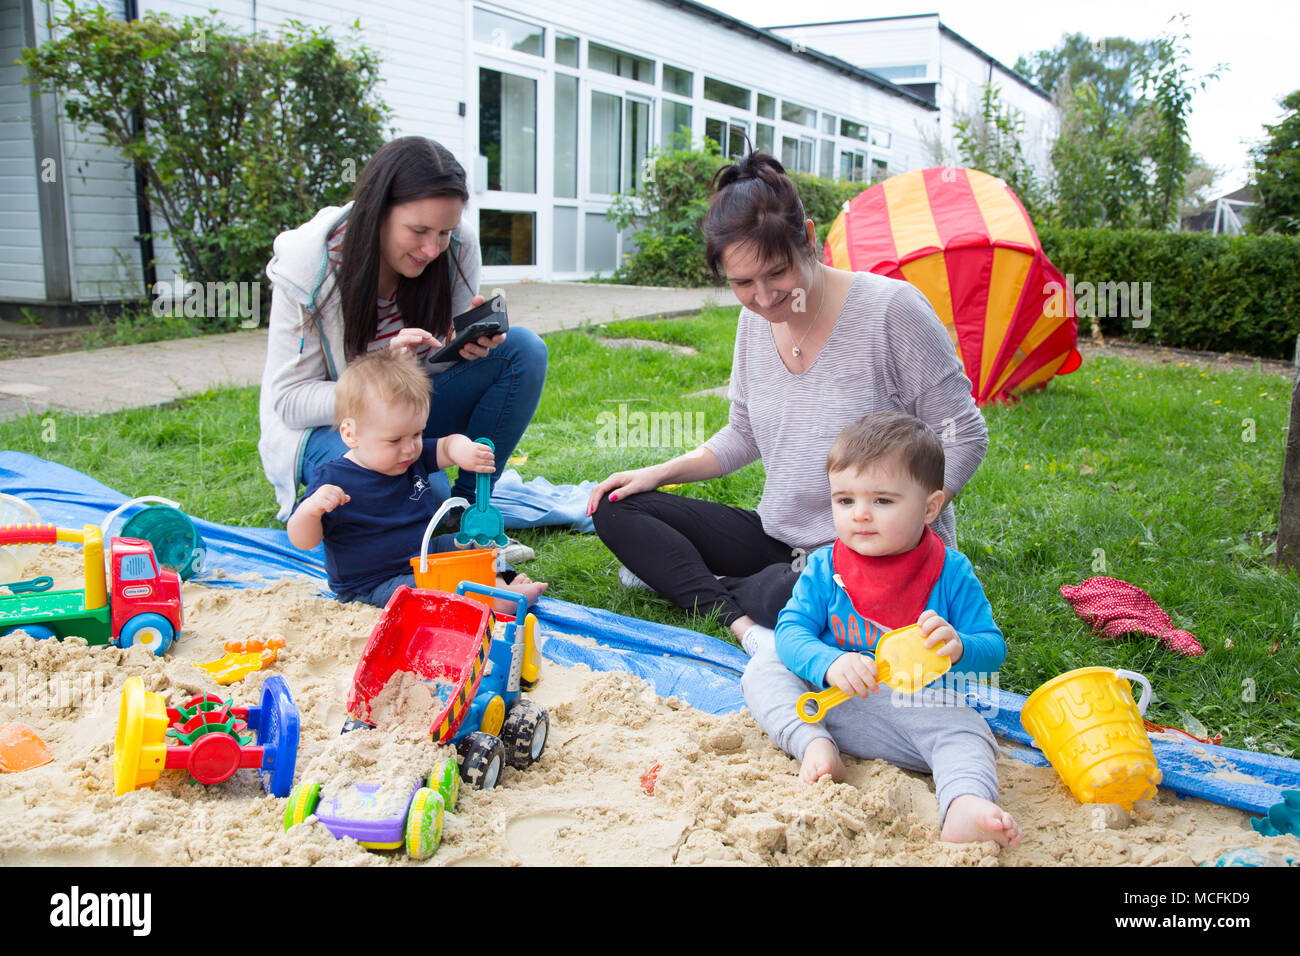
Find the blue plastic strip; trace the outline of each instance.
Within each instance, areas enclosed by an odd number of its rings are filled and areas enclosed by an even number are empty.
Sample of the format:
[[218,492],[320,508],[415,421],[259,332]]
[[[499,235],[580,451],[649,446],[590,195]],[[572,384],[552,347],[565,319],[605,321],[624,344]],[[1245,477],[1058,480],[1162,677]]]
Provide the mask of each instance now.
[[[629,672],[647,680],[661,696],[674,696],[707,713],[730,713],[744,707],[738,681],[748,658],[738,648],[704,634],[542,597],[533,610],[542,626],[542,655],[565,666],[582,663],[596,670]],[[1281,790],[1300,789],[1300,761],[1214,745],[1156,740],[1152,742],[1165,787],[1181,795],[1198,797],[1261,814],[1282,800]],[[127,497],[71,469],[23,453],[0,451],[0,491],[23,498],[39,511],[44,522],[69,527],[98,522]],[[301,574],[319,582],[327,595],[321,547],[305,553],[293,548],[281,530],[236,528],[194,520],[209,550],[205,570],[195,579],[209,586],[249,587],[258,583],[223,578],[252,572],[268,579]],[[1032,748],[1032,741],[1019,722],[1024,696],[981,685],[968,685],[969,699],[999,737]],[[1036,749],[1007,748],[1012,758],[1043,766],[1047,762]]]

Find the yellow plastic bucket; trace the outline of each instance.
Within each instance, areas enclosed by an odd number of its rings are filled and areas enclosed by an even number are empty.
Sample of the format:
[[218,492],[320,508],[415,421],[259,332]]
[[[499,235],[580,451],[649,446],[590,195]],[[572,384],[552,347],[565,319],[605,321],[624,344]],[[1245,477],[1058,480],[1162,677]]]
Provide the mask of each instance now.
[[[1022,724],[1080,803],[1115,803],[1129,810],[1136,801],[1153,797],[1162,778],[1141,718],[1151,699],[1151,685],[1145,677],[1134,672],[1101,667],[1088,667],[1067,672],[1043,684],[1026,700],[1021,713]],[[1129,680],[1136,680],[1144,687],[1140,703],[1134,702]]]

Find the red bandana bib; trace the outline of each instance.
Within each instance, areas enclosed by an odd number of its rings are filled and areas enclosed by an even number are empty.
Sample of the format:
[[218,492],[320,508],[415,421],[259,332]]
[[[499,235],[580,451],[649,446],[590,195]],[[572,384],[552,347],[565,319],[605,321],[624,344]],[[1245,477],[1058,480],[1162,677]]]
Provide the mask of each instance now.
[[928,525],[917,547],[900,554],[877,557],[859,555],[838,539],[834,544],[832,557],[834,571],[849,597],[855,611],[865,619],[893,629],[913,624],[925,608],[931,593],[942,571],[946,555],[945,545]]

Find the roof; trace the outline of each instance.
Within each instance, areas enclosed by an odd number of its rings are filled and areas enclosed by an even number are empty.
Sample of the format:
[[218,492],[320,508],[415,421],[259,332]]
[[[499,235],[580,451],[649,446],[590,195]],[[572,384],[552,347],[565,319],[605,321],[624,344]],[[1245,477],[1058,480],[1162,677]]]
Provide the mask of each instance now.
[[987,62],[999,68],[1027,89],[1052,103],[1052,96],[1036,84],[1027,79],[963,37],[938,20],[939,13],[923,14],[899,15],[892,16],[776,25],[766,29],[772,30],[802,27],[825,26],[860,23],[871,23],[895,20],[936,19],[941,32],[968,49]]
[[890,95],[904,100],[914,106],[937,113],[938,107],[919,96],[877,74],[841,59],[804,46],[798,52],[794,48],[795,42],[766,29],[754,26],[708,6],[688,0],[659,0],[659,2],[769,44],[789,54],[806,60],[810,59],[828,68],[871,85]]

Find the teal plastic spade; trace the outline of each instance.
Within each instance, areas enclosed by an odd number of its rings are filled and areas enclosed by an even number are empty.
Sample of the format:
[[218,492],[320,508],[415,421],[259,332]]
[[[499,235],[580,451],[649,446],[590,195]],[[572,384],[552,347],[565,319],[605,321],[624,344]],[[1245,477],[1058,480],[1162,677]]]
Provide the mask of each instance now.
[[[461,517],[461,527],[454,540],[458,548],[476,547],[480,548],[505,547],[509,539],[504,532],[504,520],[499,510],[490,504],[491,486],[491,473],[476,473],[475,502],[464,511]],[[475,443],[487,445],[495,454],[494,442],[487,438],[478,438]]]

